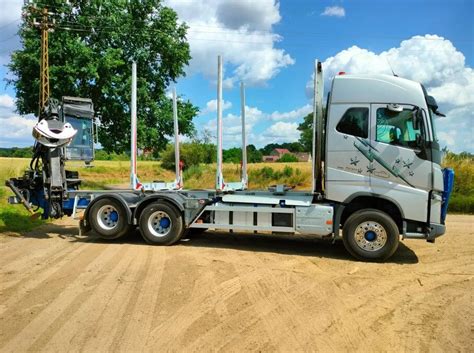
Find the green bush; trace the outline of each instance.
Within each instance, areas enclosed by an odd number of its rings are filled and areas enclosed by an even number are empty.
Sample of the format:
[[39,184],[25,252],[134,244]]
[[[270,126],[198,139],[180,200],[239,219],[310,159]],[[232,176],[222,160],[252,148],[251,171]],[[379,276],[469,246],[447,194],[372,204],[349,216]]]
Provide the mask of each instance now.
[[130,156],[124,153],[120,154],[114,153],[109,153],[102,149],[98,149],[96,150],[95,151],[95,160],[99,160],[120,161],[126,161],[130,160]]
[[298,159],[295,155],[291,154],[287,154],[289,153],[285,154],[282,157],[276,161],[282,163],[287,163],[298,162]]
[[474,214],[474,195],[465,195],[453,194],[449,202],[448,209],[450,212],[461,213]]
[[268,180],[273,178],[275,173],[273,169],[270,167],[264,167],[259,170],[256,172],[257,177],[260,177]]
[[[189,168],[193,166],[197,166],[202,163],[207,164],[215,162],[215,149],[209,144],[205,144],[197,142],[181,143],[180,146],[180,158],[184,164],[183,169]],[[168,145],[165,150],[161,153],[161,157],[162,167],[169,170],[175,170],[175,160],[174,145]]]
[[203,170],[201,166],[199,165],[194,165],[192,166],[191,166],[184,171],[183,176],[184,180],[199,179],[201,178],[203,174]]
[[281,173],[283,177],[291,177],[293,174],[293,168],[292,168],[289,166],[285,166],[282,172]]
[[474,214],[474,155],[464,152],[460,154],[455,154],[451,152],[447,152],[443,162],[443,166],[454,169],[455,175],[454,180],[453,193],[448,208],[449,212],[469,213]]

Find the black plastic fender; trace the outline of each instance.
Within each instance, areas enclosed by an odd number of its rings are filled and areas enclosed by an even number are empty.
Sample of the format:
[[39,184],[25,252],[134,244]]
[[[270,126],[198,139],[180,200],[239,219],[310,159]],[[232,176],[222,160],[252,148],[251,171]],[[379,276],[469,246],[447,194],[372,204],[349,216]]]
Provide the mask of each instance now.
[[109,194],[103,194],[94,198],[89,204],[86,209],[84,215],[84,226],[89,227],[88,221],[89,211],[96,202],[100,200],[108,198],[116,200],[122,204],[127,214],[128,224],[133,224],[132,211],[130,205],[131,200],[127,201],[124,196],[126,195],[131,196],[138,199],[139,197],[138,195],[130,193],[130,194],[111,193]]
[[138,220],[141,213],[144,208],[149,204],[155,201],[159,200],[164,201],[174,207],[180,212],[184,212],[185,208],[184,207],[185,198],[178,193],[172,194],[164,194],[158,193],[147,196],[140,201],[136,206],[133,213],[133,219]]

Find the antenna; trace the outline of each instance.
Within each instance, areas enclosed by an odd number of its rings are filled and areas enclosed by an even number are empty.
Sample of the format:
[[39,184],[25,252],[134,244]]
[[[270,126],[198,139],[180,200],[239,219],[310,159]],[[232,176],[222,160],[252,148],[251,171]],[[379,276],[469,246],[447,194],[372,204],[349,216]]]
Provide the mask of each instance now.
[[388,58],[386,58],[386,60],[389,66],[393,76],[398,77],[397,73],[396,75],[392,67]]

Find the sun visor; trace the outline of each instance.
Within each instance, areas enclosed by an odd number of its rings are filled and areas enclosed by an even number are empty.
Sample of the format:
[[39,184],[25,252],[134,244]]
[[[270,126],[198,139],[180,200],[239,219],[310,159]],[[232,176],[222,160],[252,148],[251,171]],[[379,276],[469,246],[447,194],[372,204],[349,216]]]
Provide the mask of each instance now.
[[93,104],[91,99],[72,97],[63,97],[63,114],[75,117],[88,118],[92,119],[94,117],[94,113]]

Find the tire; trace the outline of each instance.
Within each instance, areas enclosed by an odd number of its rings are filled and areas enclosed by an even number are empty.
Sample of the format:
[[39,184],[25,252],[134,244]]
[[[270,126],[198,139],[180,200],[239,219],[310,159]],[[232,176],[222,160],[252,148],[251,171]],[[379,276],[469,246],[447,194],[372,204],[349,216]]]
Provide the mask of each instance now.
[[139,219],[139,228],[143,238],[147,243],[155,245],[170,245],[180,240],[184,232],[183,218],[180,212],[170,205],[162,202],[154,202],[144,208]]
[[382,261],[388,259],[397,250],[399,243],[399,231],[397,226],[391,217],[385,213],[374,209],[365,209],[353,213],[346,221],[343,227],[343,243],[348,252],[357,259],[369,261]]
[[101,238],[109,240],[120,238],[130,232],[132,227],[128,222],[127,213],[123,205],[117,200],[110,198],[105,198],[97,201],[90,209],[88,218],[91,229],[97,233]]

